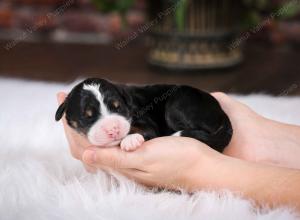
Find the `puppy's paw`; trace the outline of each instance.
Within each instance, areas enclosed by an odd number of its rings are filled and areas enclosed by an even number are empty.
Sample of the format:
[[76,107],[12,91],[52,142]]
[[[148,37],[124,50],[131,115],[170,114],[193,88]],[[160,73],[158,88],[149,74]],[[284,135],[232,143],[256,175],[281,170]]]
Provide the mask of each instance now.
[[135,133],[137,134],[130,134],[125,137],[121,142],[120,146],[122,150],[128,151],[132,151],[135,150],[145,142],[144,137],[142,135]]

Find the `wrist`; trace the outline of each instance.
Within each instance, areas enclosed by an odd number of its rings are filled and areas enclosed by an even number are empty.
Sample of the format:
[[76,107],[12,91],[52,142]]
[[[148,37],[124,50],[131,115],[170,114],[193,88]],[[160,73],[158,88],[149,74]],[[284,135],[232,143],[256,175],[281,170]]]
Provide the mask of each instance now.
[[267,156],[265,159],[265,163],[274,164],[278,166],[299,169],[300,167],[299,154],[300,156],[300,131],[299,126],[277,122],[278,121],[268,120],[268,126],[272,132],[269,131],[268,136],[266,136],[267,139],[272,140],[273,145],[269,146],[267,145],[262,148]]
[[195,191],[200,189],[209,190],[229,190],[233,192],[242,192],[248,194],[248,192],[245,192],[245,189],[251,189],[246,187],[253,181],[252,176],[256,175],[255,174],[256,170],[249,162],[227,156],[215,152],[215,154],[208,156],[204,158],[200,158],[199,163],[196,164],[190,179],[191,183],[190,191]]
[[198,158],[199,158],[195,164],[190,170],[187,174],[187,183],[189,183],[188,187],[189,191],[195,191],[201,189],[208,189],[206,190],[215,189],[219,189],[222,182],[222,176],[227,174],[231,167],[231,163],[228,157],[213,150],[209,149],[208,148],[208,152],[204,152],[200,150]]

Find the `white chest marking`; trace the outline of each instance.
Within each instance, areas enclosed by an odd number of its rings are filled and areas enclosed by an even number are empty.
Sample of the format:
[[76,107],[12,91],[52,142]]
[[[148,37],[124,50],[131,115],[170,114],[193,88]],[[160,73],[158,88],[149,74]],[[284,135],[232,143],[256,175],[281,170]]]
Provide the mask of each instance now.
[[179,131],[175,133],[170,136],[175,136],[180,137],[182,132],[183,131]]
[[107,108],[107,107],[104,102],[104,98],[100,91],[100,84],[92,84],[90,85],[84,84],[83,89],[86,90],[91,91],[95,96],[98,101],[99,101],[100,105],[100,112],[103,118],[104,117],[110,115],[110,113],[108,109]]

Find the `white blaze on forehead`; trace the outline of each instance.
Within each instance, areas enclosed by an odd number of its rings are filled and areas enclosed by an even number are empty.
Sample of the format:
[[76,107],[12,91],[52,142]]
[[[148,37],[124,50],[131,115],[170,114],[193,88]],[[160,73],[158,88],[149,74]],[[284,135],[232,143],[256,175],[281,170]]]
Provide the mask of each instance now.
[[99,101],[100,105],[100,112],[102,116],[106,116],[110,114],[108,110],[106,105],[104,103],[104,98],[100,91],[100,84],[84,84],[83,89],[88,91],[92,92],[98,101]]

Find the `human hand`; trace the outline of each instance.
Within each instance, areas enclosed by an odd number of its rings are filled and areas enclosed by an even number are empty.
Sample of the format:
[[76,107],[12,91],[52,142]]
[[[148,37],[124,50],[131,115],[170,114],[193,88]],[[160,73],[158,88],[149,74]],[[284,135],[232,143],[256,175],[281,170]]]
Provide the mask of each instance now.
[[183,188],[189,191],[193,191],[203,187],[208,187],[211,183],[211,177],[219,171],[218,167],[223,163],[220,162],[224,156],[206,145],[201,143],[195,139],[182,137],[175,137],[169,136],[167,137],[156,138],[146,142],[136,150],[132,152],[127,152],[122,150],[118,147],[108,148],[104,148],[90,147],[83,153],[82,160],[91,167],[98,169],[108,170],[112,169],[136,181],[145,185],[173,189]]
[[[104,169],[114,169],[132,179],[149,186],[158,186],[171,189],[177,189],[180,187],[190,191],[201,189],[227,189],[237,192],[241,192],[245,197],[250,198],[262,205],[263,204],[295,205],[300,211],[298,187],[300,179],[299,171],[295,170],[282,169],[271,166],[262,166],[257,164],[239,160],[223,155],[194,139],[181,137],[166,137],[153,139],[144,143],[140,148],[133,152],[126,152],[117,147],[111,148],[98,148],[91,146],[85,138],[74,131],[68,126],[64,118],[63,123],[67,138],[70,144],[70,149],[72,154],[75,158],[83,161],[89,170]],[[266,119],[258,115],[246,106],[233,100],[224,94],[219,93],[214,94],[231,120],[235,131],[232,142],[226,150],[228,154],[234,154],[247,157],[247,152],[239,155],[239,146],[243,146],[243,139],[250,146],[256,146],[250,144],[251,135],[247,135],[248,129],[252,126],[247,127],[245,120],[251,123],[254,129],[258,129],[267,128],[257,126],[257,120],[261,126],[266,126],[269,122],[275,127],[282,129],[284,125]],[[58,100],[61,104],[67,95],[63,93],[58,93]],[[284,176],[288,176],[284,182],[277,182]],[[285,130],[292,131],[289,125]],[[296,132],[288,132],[296,136]],[[295,153],[296,159],[299,154]],[[300,129],[292,127],[293,130]],[[243,138],[239,138],[240,133]],[[262,140],[267,140],[264,136]],[[274,135],[281,136],[276,133]]]
[[229,145],[225,149],[223,153],[232,156],[248,160],[254,159],[254,155],[253,148],[258,145],[261,145],[261,139],[259,139],[262,125],[266,119],[256,113],[246,105],[235,100],[225,94],[220,92],[216,92],[211,94],[218,100],[222,108],[226,113],[230,119],[233,129],[233,136],[231,141]]
[[217,92],[212,94],[219,102],[224,110],[228,115],[233,127],[233,136],[229,146],[226,147],[223,153],[227,155],[250,161],[267,163],[269,164],[292,168],[300,168],[299,156],[300,154],[300,127],[282,123],[268,119],[258,114],[246,105],[237,101],[223,93]]

